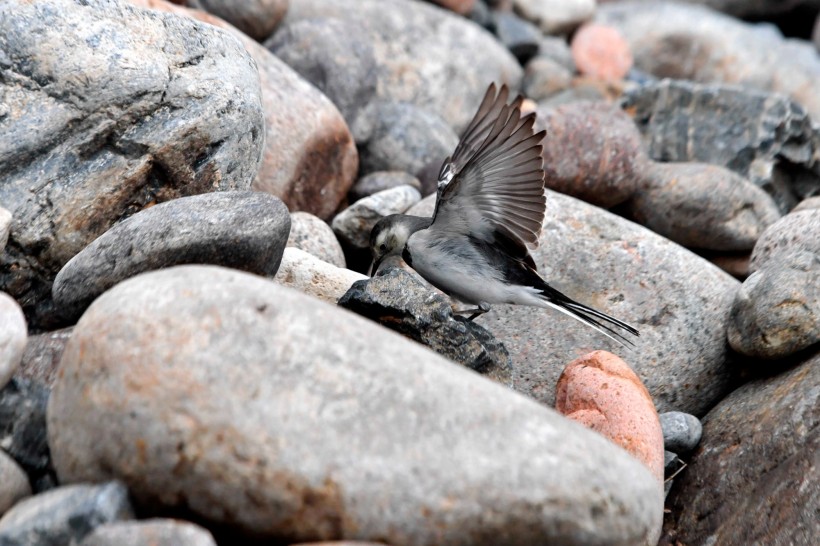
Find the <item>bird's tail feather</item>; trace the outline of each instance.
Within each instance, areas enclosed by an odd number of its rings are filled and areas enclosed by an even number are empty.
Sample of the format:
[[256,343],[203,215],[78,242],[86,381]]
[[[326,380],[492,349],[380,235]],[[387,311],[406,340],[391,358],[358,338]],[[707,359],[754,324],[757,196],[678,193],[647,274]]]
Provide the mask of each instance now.
[[555,297],[547,291],[541,293],[541,300],[549,306],[585,324],[622,345],[629,347],[635,347],[633,341],[611,326],[619,328],[624,331],[635,336],[639,336],[639,331],[626,323],[597,310],[572,300],[556,291],[561,297]]

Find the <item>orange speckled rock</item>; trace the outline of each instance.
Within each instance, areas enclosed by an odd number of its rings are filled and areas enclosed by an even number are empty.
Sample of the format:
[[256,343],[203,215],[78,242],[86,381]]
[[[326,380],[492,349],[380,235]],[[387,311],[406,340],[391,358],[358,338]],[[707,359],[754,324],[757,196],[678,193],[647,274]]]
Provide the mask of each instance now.
[[599,350],[578,358],[567,365],[558,381],[556,389],[556,409],[566,416],[604,435],[647,465],[662,484],[664,475],[664,443],[659,418],[649,393],[639,378],[621,358],[609,352]]

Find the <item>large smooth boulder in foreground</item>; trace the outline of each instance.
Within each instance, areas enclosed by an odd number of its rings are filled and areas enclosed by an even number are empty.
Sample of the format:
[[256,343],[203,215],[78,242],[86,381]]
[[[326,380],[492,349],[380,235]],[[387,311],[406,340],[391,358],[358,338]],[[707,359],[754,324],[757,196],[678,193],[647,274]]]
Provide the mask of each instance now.
[[0,118],[0,201],[14,216],[9,244],[0,258],[0,290],[10,292],[21,304],[35,329],[56,324],[50,295],[52,277],[75,254],[119,220],[157,202],[215,190],[248,189],[257,171],[265,137],[258,72],[252,59],[232,36],[211,26],[175,16],[139,9],[114,1],[43,0],[36,2],[12,0],[0,4],[0,58],[4,59],[0,89],[5,113]]
[[208,523],[282,541],[353,538],[386,541],[395,546],[415,544],[640,544],[648,541],[662,514],[662,497],[656,481],[642,464],[606,440],[529,399],[447,361],[420,346],[355,315],[247,273],[210,266],[181,266],[130,278],[99,297],[79,321],[61,362],[61,373],[50,399],[48,429],[54,464],[63,482],[120,478],[126,483],[137,505],[168,513],[182,507]]

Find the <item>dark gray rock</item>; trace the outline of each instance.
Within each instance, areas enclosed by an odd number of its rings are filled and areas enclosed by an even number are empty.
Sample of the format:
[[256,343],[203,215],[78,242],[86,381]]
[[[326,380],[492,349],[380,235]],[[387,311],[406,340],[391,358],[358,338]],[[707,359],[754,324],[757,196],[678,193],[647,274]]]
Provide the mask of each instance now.
[[807,252],[820,257],[820,207],[806,210],[796,211],[788,214],[772,225],[760,236],[753,250],[750,265],[750,271],[754,272],[770,265],[776,265],[782,262],[788,255],[800,252]]
[[47,487],[54,482],[46,428],[46,412],[50,391],[40,384],[21,378],[14,378],[0,392],[0,446],[6,452],[25,470],[36,490]]
[[816,543],[820,532],[820,488],[817,481],[817,470],[820,464],[820,354],[816,354],[791,369],[770,378],[754,380],[738,388],[716,406],[703,420],[703,436],[686,469],[679,475],[667,501],[670,512],[666,524],[667,536],[682,544],[726,544],[807,545]]
[[403,213],[421,199],[421,195],[415,188],[408,186],[399,186],[394,188],[379,192],[355,202],[349,207],[339,213],[333,220],[331,225],[333,230],[343,244],[357,250],[364,251],[369,249],[370,234],[373,227],[380,219],[391,214]]
[[803,251],[797,251],[769,262],[746,279],[737,293],[732,307],[727,330],[728,340],[733,349],[745,355],[767,359],[781,359],[820,342],[820,254]]
[[[786,40],[774,25],[766,24],[753,25],[719,13],[705,7],[676,2],[611,2],[600,6],[596,13],[596,21],[616,27],[631,45],[636,68],[659,77],[708,83],[738,84],[749,88],[786,94],[802,105],[814,119],[820,119],[820,60],[814,47],[805,40]],[[754,120],[754,112],[748,112]]]
[[217,0],[184,0],[189,7],[201,9],[219,17],[237,28],[247,35],[257,40],[263,40],[270,35],[285,15],[289,4],[289,0],[233,0],[228,2]]
[[27,328],[25,318],[19,305],[14,299],[4,292],[0,292],[0,390],[4,387],[19,367],[27,341]]
[[494,11],[493,16],[493,24],[496,35],[501,42],[518,60],[522,65],[538,53],[540,40],[542,36],[541,32],[536,26],[521,18],[511,11]]
[[[28,478],[24,470],[9,456],[0,448],[0,517],[20,500],[31,495],[31,489]],[[4,544],[2,536],[0,536],[0,544]]]
[[443,356],[505,385],[512,386],[512,366],[509,355],[503,344],[494,338],[491,333],[479,325],[453,313],[453,309],[447,297],[433,292],[410,273],[394,268],[383,272],[373,278],[356,282],[339,301],[339,305],[427,346]]
[[687,453],[693,450],[698,444],[701,438],[702,430],[702,426],[699,420],[694,416],[690,414],[676,411],[661,413],[659,416],[664,439],[664,446],[666,450],[679,454]]
[[59,363],[66,344],[72,333],[73,327],[63,329],[30,336],[27,341],[19,369],[16,374],[17,377],[27,379],[50,388],[52,387],[57,374]]
[[81,319],[64,354],[49,408],[49,438],[59,475],[65,482],[123,478],[136,505],[169,512],[182,508],[205,524],[233,528],[267,541],[292,542],[341,539],[376,540],[394,544],[443,544],[465,546],[564,544],[568,546],[655,544],[663,510],[661,486],[644,465],[609,441],[537,403],[437,355],[430,350],[357,315],[253,275],[217,267],[191,265],[150,272],[125,281],[99,297]]
[[210,532],[203,528],[185,521],[168,519],[149,519],[140,521],[126,521],[107,523],[95,528],[92,532],[83,539],[79,546],[216,546],[216,542]]
[[747,178],[773,196],[784,214],[809,192],[820,190],[820,130],[812,126],[812,121],[804,108],[786,96],[725,85],[706,85],[677,80],[664,80],[639,87],[627,93],[623,105],[633,116],[646,141],[650,158],[667,162],[683,162],[696,161],[724,166]]
[[346,266],[343,250],[331,227],[325,222],[317,217],[305,212],[295,212],[290,215],[291,221],[291,227],[286,246],[297,248],[309,253],[326,262],[341,268]]
[[4,114],[0,118],[0,201],[14,216],[9,244],[0,258],[0,289],[13,295],[23,307],[32,328],[59,326],[50,295],[53,277],[68,260],[116,222],[155,203],[183,196],[219,190],[248,189],[259,167],[264,139],[264,120],[257,67],[236,39],[210,25],[109,0],[77,2],[71,0],[11,1],[0,3],[0,93],[4,98]]
[[90,485],[82,484],[65,486],[28,498],[17,504],[0,519],[0,543],[4,546],[48,546],[76,544],[97,527],[110,522],[134,518],[133,511],[128,498],[128,490],[121,482],[113,481],[100,485]]
[[664,450],[664,474],[667,479],[671,477],[680,467],[682,463],[680,459],[677,454],[667,450]]
[[434,163],[437,169],[453,151],[458,143],[458,136],[442,118],[428,110],[408,103],[388,102],[379,102],[369,114],[373,122],[368,140],[360,145],[361,171],[366,174],[378,171],[391,170],[403,171],[418,177],[425,167]]
[[69,320],[76,319],[96,297],[122,280],[143,272],[179,264],[194,263],[221,265],[272,277],[278,268],[290,232],[290,218],[287,208],[278,198],[259,192],[218,192],[173,200],[142,211],[110,229],[69,261],[54,279],[52,294],[61,314]]
[[[322,38],[309,46],[335,48],[337,44],[349,44],[347,51],[304,54],[301,58],[318,60],[321,67],[302,73],[307,79],[321,88],[322,79],[344,77],[339,75],[329,76],[339,71],[336,59],[342,60],[346,70],[359,64],[360,60],[349,52],[372,50],[375,61],[376,101],[409,102],[438,115],[460,133],[472,117],[490,82],[505,83],[517,89],[522,76],[522,70],[515,57],[488,32],[464,18],[424,2],[397,0],[301,0],[291,4],[284,23],[272,38],[277,41],[279,32],[287,32],[291,25],[304,20],[338,21],[342,26],[314,32],[313,36]],[[355,81],[349,81],[344,97],[368,96],[373,77],[368,72],[363,75],[360,84],[366,89],[361,93],[355,89]],[[346,37],[333,38],[329,35],[338,31]],[[357,139],[362,135],[361,129],[354,128]]]
[[377,63],[374,53],[374,46],[363,23],[354,20],[348,21],[325,18],[297,20],[286,25],[267,40],[264,45],[274,54],[307,80],[312,83],[334,103],[353,132],[356,141],[361,142],[367,139],[367,125],[359,120],[360,115],[377,95]]
[[354,185],[349,194],[350,201],[354,202],[378,192],[404,185],[410,186],[421,192],[422,189],[420,181],[414,176],[408,173],[401,171],[377,171],[361,177]]

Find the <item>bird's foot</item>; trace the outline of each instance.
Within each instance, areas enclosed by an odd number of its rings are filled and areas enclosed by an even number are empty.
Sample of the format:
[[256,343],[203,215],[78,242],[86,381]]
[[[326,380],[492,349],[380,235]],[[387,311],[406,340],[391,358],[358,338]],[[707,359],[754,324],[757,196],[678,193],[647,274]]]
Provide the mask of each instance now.
[[490,305],[482,302],[475,308],[471,308],[459,310],[454,310],[455,313],[460,314],[473,313],[465,320],[472,321],[479,316],[487,312],[491,309]]

